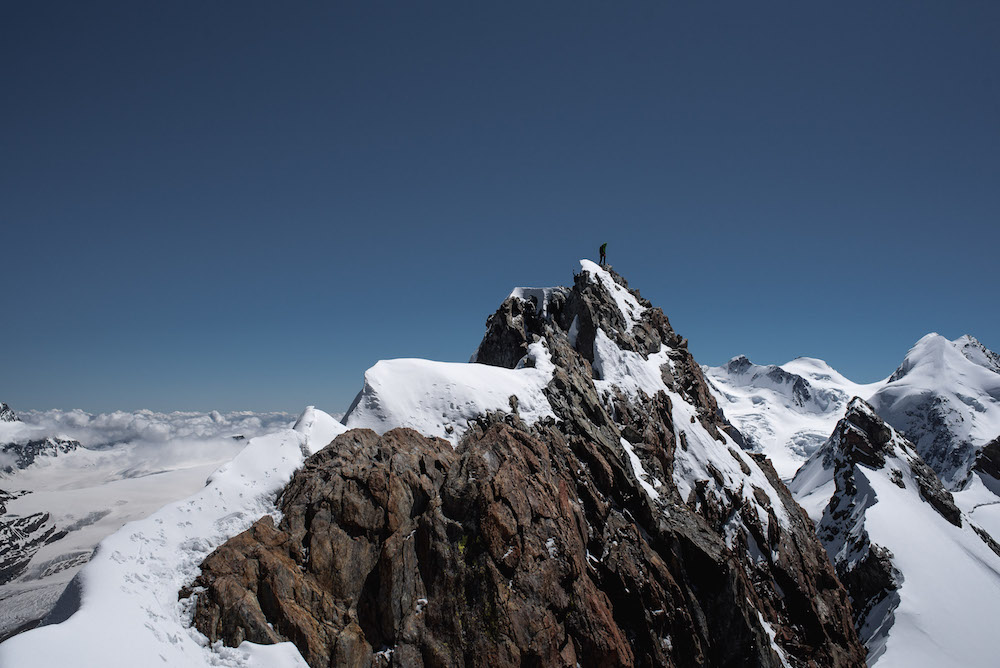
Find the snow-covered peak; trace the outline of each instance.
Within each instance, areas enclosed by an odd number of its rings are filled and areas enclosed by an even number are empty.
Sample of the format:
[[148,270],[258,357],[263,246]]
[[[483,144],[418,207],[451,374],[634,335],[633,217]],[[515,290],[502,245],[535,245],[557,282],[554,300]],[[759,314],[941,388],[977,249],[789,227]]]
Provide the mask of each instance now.
[[903,362],[890,378],[894,381],[900,380],[915,371],[927,374],[946,369],[951,369],[950,375],[961,375],[969,373],[961,358],[992,373],[1000,374],[1000,355],[988,349],[973,336],[966,334],[952,341],[937,333],[932,332],[921,338],[908,352]]
[[849,420],[858,416],[862,416],[868,419],[875,420],[879,419],[871,405],[859,396],[854,396],[848,404],[845,419]]
[[756,367],[745,355],[739,355],[732,358],[724,367],[731,376],[743,375]]
[[949,357],[954,359],[954,345],[946,338],[934,331],[921,337],[907,353],[902,363],[890,377],[890,381],[894,382],[903,378],[919,366],[940,369],[947,363]]
[[922,458],[939,474],[946,485],[953,489],[961,485],[974,461],[976,451],[1000,433],[1000,374],[990,368],[991,353],[968,335],[952,342],[935,332],[921,338],[908,352],[903,362],[890,378],[890,382],[876,392],[870,400],[877,413],[898,429],[902,430],[915,445]]
[[856,395],[870,401],[876,413],[914,442],[923,460],[934,469],[951,490],[963,485],[978,449],[1000,433],[1000,357],[969,334],[952,341],[936,333],[928,333],[913,346],[893,374],[884,381],[860,385],[843,376],[822,360],[801,357],[779,366],[757,366],[744,356],[735,357],[723,366],[703,368],[721,408],[746,437],[751,448],[768,454],[783,477],[788,477],[823,440],[847,408],[846,399]]
[[[364,387],[343,420],[349,428],[366,427],[382,433],[397,427],[410,427],[425,435],[445,438],[456,446],[472,421],[490,411],[515,411],[527,425],[543,419],[562,419],[551,403],[551,393],[567,393],[564,379],[555,378],[557,364],[566,371],[589,359],[588,377],[610,416],[616,414],[615,402],[618,395],[635,402],[663,393],[669,400],[676,440],[684,444],[673,451],[673,481],[652,478],[634,449],[616,437],[633,469],[641,487],[654,497],[659,489],[675,487],[685,501],[699,496],[725,505],[737,497],[759,527],[773,520],[786,527],[789,519],[785,504],[762,468],[753,458],[738,453],[739,448],[729,435],[712,424],[718,417],[692,358],[662,313],[640,300],[620,277],[588,260],[580,260],[581,272],[572,288],[516,288],[487,324],[488,331],[474,359],[484,363],[458,364],[415,359],[382,360],[366,372]],[[544,318],[531,318],[510,309],[510,298],[534,303]],[[529,340],[522,360],[509,369],[510,352]],[[627,332],[619,332],[621,322],[627,323]]]
[[807,357],[798,357],[780,366],[787,371],[806,378],[813,386],[822,388],[829,386],[846,391],[850,394],[857,394],[859,390],[863,391],[872,384],[859,384],[852,381],[831,366],[825,361],[817,358]]
[[645,309],[630,291],[618,283],[609,271],[593,261],[582,259],[580,263],[581,271],[586,273],[594,281],[605,289],[611,296],[624,317],[629,329],[637,323]]

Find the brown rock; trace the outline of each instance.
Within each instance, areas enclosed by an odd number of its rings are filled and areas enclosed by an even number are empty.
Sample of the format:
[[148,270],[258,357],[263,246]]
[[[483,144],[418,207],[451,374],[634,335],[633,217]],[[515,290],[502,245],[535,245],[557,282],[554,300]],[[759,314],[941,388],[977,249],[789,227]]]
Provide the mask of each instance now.
[[[276,529],[267,517],[207,557],[196,583],[195,625],[212,640],[294,641],[310,665],[487,666],[782,666],[769,632],[796,666],[862,666],[865,653],[854,632],[850,604],[810,523],[765,461],[757,461],[777,495],[759,491],[756,503],[767,517],[766,526],[741,493],[707,494],[708,480],[694,480],[691,498],[682,500],[673,484],[675,448],[686,448],[686,425],[673,424],[671,400],[663,391],[652,397],[596,392],[591,364],[598,327],[624,349],[646,356],[667,343],[673,368],[661,370],[669,388],[696,408],[699,422],[721,442],[732,429],[719,410],[695,361],[660,309],[648,308],[631,329],[604,288],[579,275],[573,288],[557,291],[543,310],[521,299],[508,299],[490,320],[477,360],[512,368],[533,340],[544,340],[556,369],[545,393],[558,419],[525,427],[515,413],[481,415],[454,451],[447,442],[400,428],[380,436],[369,430],[351,430],[309,459],[278,499],[283,518]],[[654,500],[642,489],[620,443],[625,435],[650,475],[665,483]],[[750,457],[719,442],[720,457],[736,457],[745,476],[752,470]],[[782,529],[770,504],[775,497],[792,519]],[[716,486],[725,477],[715,469]],[[762,560],[752,557],[755,542]]]

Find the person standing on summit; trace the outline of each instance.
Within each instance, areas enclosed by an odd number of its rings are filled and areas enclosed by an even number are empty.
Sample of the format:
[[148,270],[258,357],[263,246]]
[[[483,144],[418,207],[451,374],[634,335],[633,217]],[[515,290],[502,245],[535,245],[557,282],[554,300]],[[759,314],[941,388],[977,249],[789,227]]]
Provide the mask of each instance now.
[[606,263],[606,252],[607,244],[605,241],[600,247],[600,257],[599,264],[603,267]]

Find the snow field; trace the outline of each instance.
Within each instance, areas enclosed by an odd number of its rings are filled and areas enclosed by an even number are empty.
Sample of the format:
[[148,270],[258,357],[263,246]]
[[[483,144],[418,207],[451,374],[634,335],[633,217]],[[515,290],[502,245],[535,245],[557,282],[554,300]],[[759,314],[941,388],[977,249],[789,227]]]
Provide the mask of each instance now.
[[96,554],[78,575],[80,607],[66,622],[25,632],[0,645],[0,665],[10,668],[37,666],[214,666],[305,666],[304,662],[291,642],[266,647],[244,642],[239,648],[209,647],[205,637],[190,627],[189,601],[177,601],[177,592],[197,575],[200,562],[219,544],[247,528],[264,514],[274,511],[273,500],[307,456],[347,429],[327,414],[310,407],[302,414],[295,427],[252,439],[232,461],[216,470],[203,489],[187,499],[164,507],[145,519],[128,524],[101,542]]

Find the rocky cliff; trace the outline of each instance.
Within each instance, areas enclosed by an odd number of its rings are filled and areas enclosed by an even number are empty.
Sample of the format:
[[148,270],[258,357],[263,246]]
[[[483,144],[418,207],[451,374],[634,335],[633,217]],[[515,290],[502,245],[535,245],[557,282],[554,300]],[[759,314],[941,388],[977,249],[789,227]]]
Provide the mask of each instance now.
[[[686,345],[663,315],[616,274],[585,261],[571,288],[516,290],[487,321],[487,332],[454,397],[460,399],[478,368],[489,365],[545,380],[546,410],[520,411],[524,400],[514,393],[503,410],[485,410],[463,425],[441,427],[456,444],[407,429],[384,373],[366,386],[352,410],[381,432],[354,428],[306,461],[279,498],[280,522],[267,517],[211,554],[202,565],[202,574],[181,596],[195,595],[194,625],[212,641],[272,643],[291,639],[311,666],[611,665],[862,666],[865,652],[853,629],[851,604],[810,524],[766,460],[743,453]],[[408,404],[413,424],[433,424],[422,415],[421,403]],[[419,383],[409,394],[423,397]]]

